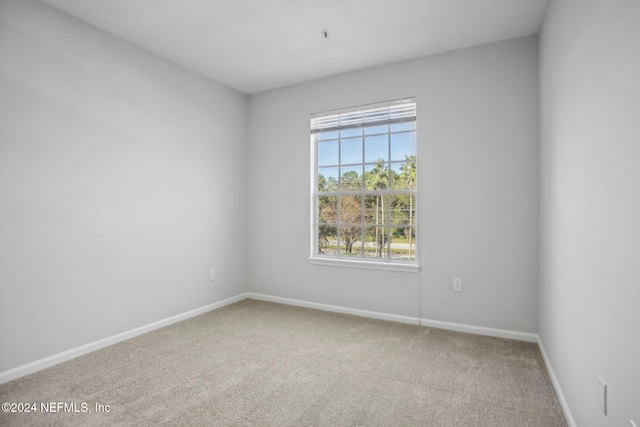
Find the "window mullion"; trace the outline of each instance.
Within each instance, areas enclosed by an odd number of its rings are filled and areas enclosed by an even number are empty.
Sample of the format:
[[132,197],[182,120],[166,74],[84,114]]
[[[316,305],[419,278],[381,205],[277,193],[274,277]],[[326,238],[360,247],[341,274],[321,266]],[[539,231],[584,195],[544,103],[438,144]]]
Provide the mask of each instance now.
[[[391,210],[391,198],[392,200],[391,194],[387,196],[387,206],[386,204],[387,214],[385,215],[387,222],[385,225],[387,241],[386,248],[386,258],[391,260],[391,251],[390,247],[391,243]],[[387,171],[387,175],[388,187],[389,191],[392,191],[393,182],[392,181],[391,158],[391,145],[390,128],[390,124],[387,128]]]
[[[362,169],[362,173],[361,192],[363,192],[366,190],[366,179],[364,163],[365,161],[365,138],[364,136],[365,132],[362,128],[360,137],[361,141],[361,157],[362,163],[361,167]],[[361,195],[361,203],[362,207],[361,212],[361,218],[362,226],[361,230],[362,250],[362,257],[365,258],[365,207],[366,209],[365,203],[366,195],[363,193]]]

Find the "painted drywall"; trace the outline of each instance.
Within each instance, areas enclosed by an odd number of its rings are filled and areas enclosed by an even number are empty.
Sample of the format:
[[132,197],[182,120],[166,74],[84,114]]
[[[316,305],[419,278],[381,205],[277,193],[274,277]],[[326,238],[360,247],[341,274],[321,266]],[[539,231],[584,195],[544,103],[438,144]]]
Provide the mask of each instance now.
[[[228,298],[246,290],[245,167],[247,100],[244,95],[175,65],[36,1],[25,0],[2,0],[0,10],[0,372],[82,345]],[[216,267],[216,282],[209,282],[209,267]]]
[[[549,5],[540,38],[541,113],[540,184],[540,336],[576,424],[580,426],[628,426],[630,418],[640,425],[640,208],[640,2],[633,0],[600,1],[596,0],[552,0]],[[606,416],[599,409],[598,374],[608,384],[608,412]]]
[[[524,332],[537,332],[538,200],[538,92],[537,36],[531,36],[369,69],[253,95],[249,99],[249,251],[249,288],[254,293],[385,313]],[[310,233],[310,161],[309,118],[312,113],[413,96],[417,97],[418,119],[418,230],[420,273],[378,271],[308,264]],[[463,278],[464,292],[455,293],[451,290],[453,277]]]

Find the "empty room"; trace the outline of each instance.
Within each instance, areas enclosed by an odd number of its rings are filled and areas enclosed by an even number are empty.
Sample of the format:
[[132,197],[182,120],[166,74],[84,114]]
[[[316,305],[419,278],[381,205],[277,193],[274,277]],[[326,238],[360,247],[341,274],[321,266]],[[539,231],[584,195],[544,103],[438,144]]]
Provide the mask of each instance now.
[[575,426],[639,427],[640,419],[640,0],[183,0],[0,0],[0,426],[80,425],[345,426]]

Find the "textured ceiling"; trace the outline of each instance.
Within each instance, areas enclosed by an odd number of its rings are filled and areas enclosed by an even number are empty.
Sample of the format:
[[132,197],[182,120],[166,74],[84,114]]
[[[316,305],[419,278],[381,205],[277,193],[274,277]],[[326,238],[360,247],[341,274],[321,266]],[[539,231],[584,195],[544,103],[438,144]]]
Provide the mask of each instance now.
[[134,44],[247,94],[253,93],[372,66],[538,33],[542,21],[547,0],[40,0]]

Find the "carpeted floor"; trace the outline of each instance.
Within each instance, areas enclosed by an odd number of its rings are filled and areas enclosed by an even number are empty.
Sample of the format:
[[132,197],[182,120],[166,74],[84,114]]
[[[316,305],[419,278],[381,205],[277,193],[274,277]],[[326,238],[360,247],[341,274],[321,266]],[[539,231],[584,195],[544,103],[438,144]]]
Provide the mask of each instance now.
[[[0,413],[0,426],[59,425],[145,426],[150,425],[275,426],[537,426],[567,426],[536,344],[461,333],[276,304],[248,299],[92,353],[0,386],[0,402],[36,403],[36,413]],[[60,411],[42,413],[42,402]],[[96,404],[109,405],[109,412],[96,412]]]

